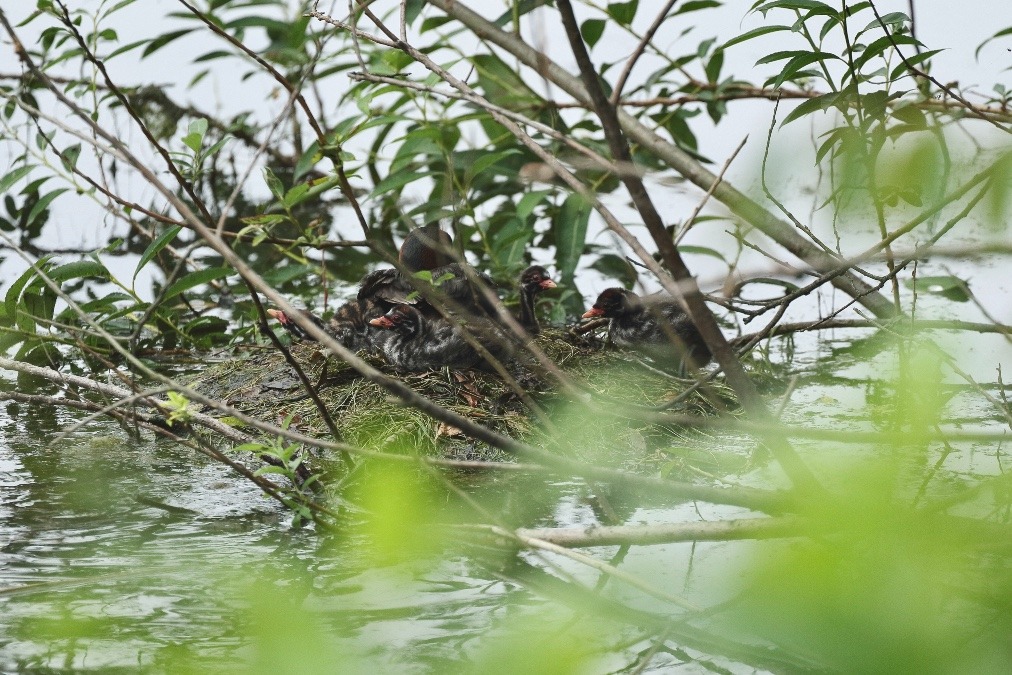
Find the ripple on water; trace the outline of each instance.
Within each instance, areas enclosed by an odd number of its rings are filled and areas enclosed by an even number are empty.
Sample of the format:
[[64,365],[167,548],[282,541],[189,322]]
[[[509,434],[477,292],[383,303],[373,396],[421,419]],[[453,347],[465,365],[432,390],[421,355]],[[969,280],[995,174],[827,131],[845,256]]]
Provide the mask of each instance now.
[[[171,669],[188,663],[239,668],[257,659],[257,643],[281,638],[348,665],[361,657],[374,669],[389,672],[429,672],[482,655],[491,637],[533,616],[533,639],[547,638],[580,613],[542,599],[507,580],[517,570],[459,553],[402,564],[371,564],[366,541],[351,535],[338,540],[288,528],[289,514],[227,468],[171,444],[127,440],[114,424],[91,423],[86,431],[53,443],[54,432],[73,419],[62,412],[27,422],[24,416],[6,427],[10,441],[0,449],[0,670],[57,669]],[[848,341],[841,337],[835,342],[803,344],[804,356],[792,365],[802,376],[783,417],[794,425],[874,430],[866,399],[869,371],[887,377],[886,355],[871,361],[840,348]],[[636,549],[623,561],[623,570],[663,581],[669,592],[691,596],[707,591],[714,603],[734,594],[734,583],[724,583],[752,544],[690,543]],[[578,482],[550,484],[525,526],[584,526],[601,522]],[[684,502],[623,504],[617,497],[614,506],[627,523],[714,521],[748,515],[742,510]],[[557,556],[528,553],[509,563],[520,568],[525,561],[550,580],[569,575],[592,587],[597,575]],[[1001,460],[992,447],[956,446],[942,467],[956,471],[998,470]],[[758,488],[784,484],[781,470],[759,458],[726,479]],[[851,459],[882,452],[880,448],[801,442],[797,448],[820,469],[816,459],[834,454]],[[975,396],[958,393],[949,403],[969,421],[983,424],[996,421],[994,410]],[[749,437],[713,434],[703,450],[752,457],[755,445]],[[604,595],[646,611],[661,611],[656,603],[620,585],[608,585]],[[608,560],[618,549],[605,547],[589,552]],[[630,639],[624,648],[635,653],[650,647]],[[709,655],[711,662],[740,672],[741,668]],[[678,660],[661,654],[655,664],[660,668]],[[623,633],[610,625],[616,645]]]

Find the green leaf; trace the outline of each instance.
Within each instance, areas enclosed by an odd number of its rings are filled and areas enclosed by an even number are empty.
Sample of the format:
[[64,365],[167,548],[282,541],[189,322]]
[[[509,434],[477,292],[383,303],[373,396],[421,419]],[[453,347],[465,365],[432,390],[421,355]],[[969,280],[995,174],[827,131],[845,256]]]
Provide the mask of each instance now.
[[299,180],[309,172],[322,158],[319,146],[319,141],[313,141],[305,150],[299,159],[296,165],[293,176],[293,180]]
[[894,67],[890,74],[890,79],[895,79],[903,72],[929,59],[935,55],[946,50],[938,49],[933,50],[926,50],[922,52],[910,55]]
[[880,37],[868,45],[864,50],[854,61],[854,70],[859,71],[867,62],[876,57],[893,48],[893,44],[900,45],[920,45],[919,41],[906,35],[891,35]]
[[627,26],[631,24],[638,8],[638,0],[631,0],[628,2],[621,2],[609,3],[607,10],[608,14],[618,22],[623,25]]
[[723,44],[722,49],[726,49],[730,47],[764,35],[785,30],[789,30],[788,26],[776,25],[765,26],[748,31],[730,40]]
[[885,26],[886,27],[893,26],[900,29],[906,24],[910,23],[909,16],[901,12],[892,12],[881,16],[881,21],[877,18],[869,23],[864,30],[868,30],[869,28]]
[[73,279],[91,277],[105,279],[111,278],[109,271],[102,263],[92,260],[80,260],[55,267],[48,272],[48,276],[55,282],[60,283]]
[[878,90],[865,93],[859,97],[860,103],[865,110],[867,116],[875,119],[882,117],[885,111],[888,101],[892,98],[887,90]]
[[965,302],[970,299],[972,293],[967,282],[955,276],[927,276],[904,280],[904,285],[909,289],[941,296],[954,301]]
[[850,139],[849,137],[855,133],[853,128],[845,126],[837,128],[823,134],[824,142],[817,148],[816,155],[816,163],[821,162],[824,156],[832,149],[838,147],[843,147]]
[[34,166],[23,166],[13,170],[0,179],[0,193],[7,193],[13,185],[33,170]]
[[233,270],[226,268],[209,268],[196,271],[185,276],[170,286],[164,293],[162,300],[165,301],[193,288],[202,284],[234,274]]
[[667,114],[655,116],[655,119],[668,131],[672,138],[681,148],[694,153],[698,147],[698,142],[690,126],[686,120],[694,114],[696,114],[700,111],[691,111],[683,108]]
[[691,1],[680,4],[671,16],[685,14],[690,12],[713,8],[721,6],[721,3],[716,0],[691,0]]
[[188,147],[195,152],[199,152],[202,144],[202,137],[192,133],[182,137],[182,142]]
[[171,42],[189,33],[192,29],[187,28],[166,33],[152,40],[143,51],[141,57],[144,58],[165,46]]
[[18,330],[11,330],[3,328],[0,328],[0,354],[4,354],[13,347],[19,344],[25,340],[26,336]]
[[543,109],[544,101],[530,86],[526,80],[510,65],[494,54],[478,54],[470,57],[477,71],[479,85],[488,99],[493,103],[509,109],[524,112]]
[[528,248],[528,244],[534,236],[534,230],[524,220],[515,217],[508,220],[495,235],[492,247],[492,256],[497,265],[503,268],[510,269],[520,266]]
[[283,199],[285,191],[281,181],[269,167],[264,167],[263,171],[264,179],[272,194],[279,200]]
[[440,134],[438,129],[433,127],[423,127],[411,131],[405,135],[390,166],[388,175],[393,175],[412,168],[415,164],[416,157],[420,155],[424,158],[442,156],[443,150],[440,144]]
[[170,227],[150,243],[143,253],[135,269],[133,280],[135,280],[142,268],[149,262],[174,239],[183,228],[177,225]]
[[201,55],[193,59],[193,63],[199,63],[235,56],[232,52],[225,50],[212,50]]
[[893,108],[891,113],[894,118],[914,127],[923,129],[927,127],[927,119],[923,112],[915,106],[911,105]]
[[820,110],[825,110],[833,106],[836,102],[839,96],[836,92],[825,94],[802,102],[786,116],[780,126],[782,127],[795,120]]
[[780,87],[784,82],[801,75],[804,68],[812,63],[828,60],[841,60],[838,56],[824,52],[816,52],[814,53],[802,54],[791,59],[777,78],[773,81],[772,86],[775,89]]
[[[5,297],[5,312],[8,317],[12,317],[16,315],[17,306],[25,286],[36,277],[36,270],[33,268],[29,268],[16,280],[10,285]],[[44,270],[47,268],[51,256],[45,256],[37,262],[37,268]]]
[[556,263],[563,281],[568,282],[574,278],[574,274],[585,245],[588,223],[591,210],[590,206],[582,196],[574,193],[569,195],[564,202],[553,224],[556,246]]
[[279,267],[276,266],[261,274],[264,280],[273,286],[279,286],[298,278],[303,278],[316,272],[318,268],[313,265],[293,264],[290,264]]
[[236,453],[241,452],[248,452],[257,454],[261,453],[270,447],[262,443],[244,443],[232,448],[232,452]]
[[758,1],[753,7],[753,11],[759,11],[765,15],[769,10],[776,8],[795,10],[803,10],[826,9],[833,11],[831,7],[825,3],[814,0],[775,0],[764,4]]
[[208,123],[206,119],[201,118],[193,121],[189,124],[187,135],[183,137],[182,142],[196,153],[199,153],[202,146],[203,139],[208,127]]
[[379,75],[392,76],[398,73],[413,62],[412,56],[398,50],[385,50],[371,60],[371,70]]
[[724,54],[723,50],[718,49],[707,62],[704,70],[710,83],[715,83],[718,81],[720,72],[724,61]]
[[300,183],[292,187],[285,195],[282,201],[282,206],[288,209],[304,201],[310,196],[309,192],[310,186],[308,183]]
[[289,29],[290,25],[283,21],[263,16],[244,16],[228,22],[225,26],[229,29],[242,28],[262,28],[271,33],[275,33],[279,35],[285,34]]
[[727,259],[718,251],[709,247],[690,245],[679,245],[678,248],[679,252],[683,254],[691,254],[704,255],[715,258],[725,263],[728,263]]
[[411,26],[420,14],[425,4],[425,0],[406,0],[405,5],[405,20],[407,25]]
[[501,28],[511,24],[514,20],[525,15],[543,5],[548,4],[548,0],[519,0],[519,2],[511,2],[509,8],[494,21],[495,25]]
[[71,172],[75,169],[77,161],[81,152],[81,144],[74,144],[64,149],[60,154],[60,159],[63,166],[66,170]]
[[30,212],[27,219],[28,224],[34,223],[36,220],[55,198],[61,194],[68,191],[68,188],[59,188],[43,196],[35,203]]
[[522,220],[526,220],[533,212],[536,207],[547,199],[548,196],[555,192],[552,190],[540,190],[525,193],[517,205],[516,210],[517,217]]
[[[838,16],[827,18],[820,31],[819,36],[820,41],[824,41],[833,29],[840,25],[842,23]],[[800,25],[797,30],[801,30]]]
[[995,39],[1009,35],[1012,35],[1012,27],[1009,27],[999,31],[995,34],[980,44],[975,51],[975,58],[979,58],[980,51],[982,50],[984,46]]
[[408,168],[397,173],[389,175],[378,184],[372,191],[372,196],[377,196],[393,190],[397,190],[414,181],[430,176],[430,172],[421,172],[412,170]]
[[832,54],[824,52],[814,52],[807,50],[787,50],[774,52],[763,57],[755,62],[756,65],[768,64],[787,59],[795,59],[801,57],[810,57],[809,63],[831,57],[839,58]]
[[268,227],[291,220],[288,215],[276,213],[274,214],[264,214],[253,216],[241,217],[241,221],[245,224],[258,227]]
[[[116,302],[131,302],[135,299],[129,295],[121,292],[116,292],[107,294],[89,302],[80,303],[79,306],[82,311],[93,313],[110,313],[119,312]],[[143,311],[146,309],[146,303],[133,303],[130,307],[125,309]],[[61,313],[61,316],[71,317],[75,316],[74,311],[69,307]],[[142,308],[138,305],[144,305]]]
[[40,132],[36,134],[36,146],[41,150],[45,151],[51,143],[52,139],[55,135],[55,131],[47,133],[45,132]]
[[636,280],[637,276],[635,269],[626,258],[612,253],[606,253],[598,257],[590,266],[593,269],[597,270],[607,277],[616,279],[626,288],[632,287]]
[[28,288],[22,296],[21,302],[27,313],[33,317],[37,317],[46,320],[52,320],[55,309],[56,297],[55,293],[47,287],[42,289]]
[[602,19],[587,19],[581,26],[581,35],[589,48],[592,48],[600,39],[606,27],[606,21]]
[[226,135],[205,150],[204,155],[209,157],[211,156],[215,156],[225,145],[233,140],[233,136]]
[[490,153],[485,153],[470,165],[467,169],[467,175],[473,177],[483,172],[501,161],[507,157],[520,154],[519,150],[515,148],[511,148],[500,152]]
[[107,61],[119,55],[133,50],[140,46],[148,43],[148,39],[141,39],[119,47],[109,54],[106,58]]
[[[439,27],[454,20],[448,16],[427,17],[422,23],[419,30],[420,33],[424,33]],[[508,11],[499,17],[502,23],[499,27],[506,25],[512,15],[512,11]],[[497,20],[497,25],[500,25]]]

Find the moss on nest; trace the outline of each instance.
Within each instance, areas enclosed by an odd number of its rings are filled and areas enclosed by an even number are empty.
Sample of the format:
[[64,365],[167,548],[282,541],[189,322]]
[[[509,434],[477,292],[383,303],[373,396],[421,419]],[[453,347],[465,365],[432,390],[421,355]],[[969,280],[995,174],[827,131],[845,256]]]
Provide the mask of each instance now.
[[[572,379],[591,392],[599,412],[588,413],[585,397],[574,400],[552,381],[516,367],[516,378],[551,420],[550,428],[543,428],[521,400],[497,374],[473,371],[459,372],[445,370],[399,376],[411,387],[434,402],[503,434],[554,450],[615,464],[637,463],[660,447],[682,442],[680,432],[667,425],[647,424],[616,413],[622,402],[639,406],[657,406],[673,399],[686,390],[692,381],[673,378],[646,366],[632,356],[604,348],[599,339],[578,337],[562,329],[546,329],[536,339],[537,346]],[[505,453],[480,443],[402,403],[378,385],[361,376],[349,366],[314,343],[296,343],[291,350],[329,410],[346,443],[379,450],[411,448],[417,452],[457,459],[509,460]],[[234,359],[208,367],[189,384],[210,397],[219,398],[246,414],[277,424],[292,416],[292,427],[308,435],[327,436],[327,430],[313,402],[282,355],[269,346],[253,346]],[[695,393],[680,408],[712,415],[712,408],[705,398]],[[380,358],[362,354],[367,361],[388,373],[392,372]],[[725,386],[715,385],[721,398],[730,398]],[[629,449],[640,451],[629,457]]]

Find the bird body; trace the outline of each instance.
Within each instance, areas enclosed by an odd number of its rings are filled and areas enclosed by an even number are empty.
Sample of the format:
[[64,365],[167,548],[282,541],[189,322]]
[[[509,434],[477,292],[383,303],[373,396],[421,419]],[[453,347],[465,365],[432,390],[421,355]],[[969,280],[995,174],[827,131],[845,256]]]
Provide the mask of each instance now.
[[[341,305],[327,323],[309,311],[300,312],[301,317],[313,323],[348,349],[354,351],[373,348],[375,341],[383,335],[368,323],[373,318],[382,314],[378,307],[370,307],[355,300]],[[277,309],[268,309],[267,313],[279,321],[284,328],[297,339],[309,341],[316,340],[285,312]]]
[[[447,367],[454,369],[479,368],[487,365],[482,355],[465,339],[461,329],[440,318],[427,317],[416,307],[406,304],[398,304],[382,316],[369,321],[371,325],[392,332],[382,345],[382,351],[387,361],[398,370],[417,372]],[[509,355],[510,346],[500,329],[490,321],[482,319],[472,319],[467,321],[465,329],[496,359]]]
[[584,314],[584,318],[604,317],[610,319],[609,334],[612,343],[617,346],[637,351],[662,364],[675,366],[683,371],[687,366],[700,367],[709,362],[711,355],[702,337],[689,317],[675,299],[670,296],[658,294],[644,297],[622,288],[608,288],[599,295],[592,308]]
[[417,280],[414,284],[395,268],[376,270],[363,277],[357,297],[360,303],[377,303],[385,312],[397,304],[413,304],[428,316],[439,315],[433,304],[418,292],[416,283],[430,283],[435,293],[445,301],[446,308],[452,312],[480,316],[494,316],[496,312],[494,303],[486,296],[486,291],[495,295],[495,284],[491,278],[462,263],[453,263],[425,271],[428,279],[416,274]]
[[[390,268],[372,271],[363,278],[356,298],[339,307],[331,319],[326,323],[309,311],[302,312],[300,316],[314,323],[350,350],[380,348],[376,341],[386,339],[388,334],[378,330],[369,323],[372,319],[381,316],[393,306],[407,301],[414,288],[402,276],[398,269]],[[403,267],[412,272],[444,268],[452,265],[448,251],[453,239],[436,224],[431,224],[412,230],[401,244],[399,259]],[[275,318],[297,339],[311,341],[315,340],[293,318],[281,310],[271,309],[267,313]]]
[[[351,351],[369,349],[382,352],[390,363],[401,370],[422,371],[447,366],[453,368],[472,368],[485,366],[484,359],[465,338],[460,329],[445,319],[442,313],[447,310],[494,356],[506,355],[520,343],[508,337],[498,322],[497,297],[493,280],[463,263],[450,262],[431,269],[428,265],[443,260],[449,237],[435,225],[413,229],[402,245],[399,257],[403,268],[422,278],[411,280],[398,268],[374,270],[362,279],[356,298],[340,307],[326,324],[308,311],[299,315],[314,323]],[[541,331],[535,313],[536,295],[557,285],[542,266],[532,265],[522,272],[519,282],[520,300],[519,324],[531,335]],[[313,339],[292,317],[279,310],[272,309],[267,311],[298,339]],[[419,283],[430,283],[434,293],[446,301],[442,308],[434,297],[431,301],[415,287]]]
[[452,263],[453,259],[451,255],[452,239],[448,233],[441,229],[437,223],[431,223],[411,230],[399,249],[399,260],[402,266],[411,272],[435,269]]

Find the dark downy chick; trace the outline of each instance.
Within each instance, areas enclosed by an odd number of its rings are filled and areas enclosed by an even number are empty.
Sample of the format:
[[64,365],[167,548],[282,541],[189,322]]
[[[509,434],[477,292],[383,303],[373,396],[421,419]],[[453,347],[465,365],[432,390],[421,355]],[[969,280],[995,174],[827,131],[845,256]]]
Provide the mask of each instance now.
[[[465,339],[460,329],[443,319],[426,317],[418,308],[406,303],[395,306],[382,316],[369,321],[371,325],[392,333],[383,343],[382,350],[387,361],[398,370],[418,372],[442,368],[460,369],[488,367],[483,358]],[[495,359],[500,360],[510,354],[510,344],[500,330],[490,321],[476,318],[467,321],[466,329]]]
[[523,271],[519,279],[520,309],[518,320],[521,326],[532,335],[540,334],[540,327],[535,310],[537,296],[545,290],[558,287],[552,279],[545,268],[539,265],[532,265]]
[[609,334],[612,344],[640,352],[665,366],[674,366],[679,372],[691,367],[702,367],[710,361],[711,355],[702,337],[687,314],[675,299],[666,295],[652,295],[645,298],[623,288],[608,288],[601,293],[590,310],[583,314],[583,318],[593,318],[602,317],[610,319]]

